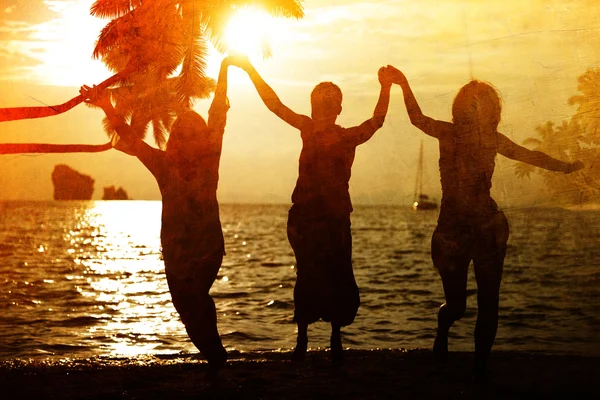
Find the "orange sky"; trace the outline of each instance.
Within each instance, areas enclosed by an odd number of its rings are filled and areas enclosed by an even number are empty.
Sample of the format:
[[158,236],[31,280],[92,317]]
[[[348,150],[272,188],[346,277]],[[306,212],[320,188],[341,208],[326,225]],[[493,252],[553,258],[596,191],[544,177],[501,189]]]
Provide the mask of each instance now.
[[[305,0],[306,17],[299,21],[278,21],[273,28],[273,57],[264,61],[255,56],[257,68],[290,108],[309,114],[309,92],[322,79],[336,82],[344,93],[343,111],[338,123],[348,126],[362,122],[371,115],[378,95],[377,68],[391,63],[405,72],[425,113],[435,118],[449,119],[451,102],[455,93],[471,76],[492,82],[500,91],[505,104],[500,130],[518,143],[533,135],[535,126],[548,120],[561,121],[574,111],[565,103],[576,92],[577,77],[590,68],[599,66],[600,6],[593,0],[448,0],[393,1]],[[100,61],[90,60],[95,38],[105,22],[88,17],[90,1],[3,1],[0,9],[0,107],[62,103],[76,94],[78,85],[98,82],[109,76]],[[263,106],[246,77],[242,73],[232,75],[229,95],[231,103],[221,165],[219,197],[222,202],[288,202],[296,179],[301,141],[297,132],[277,119]],[[394,86],[388,120],[372,140],[358,148],[350,189],[355,203],[411,203],[419,142],[425,140],[427,191],[439,197],[436,140],[426,137],[409,124],[399,88]],[[51,170],[56,163],[65,163],[96,179],[95,198],[101,198],[103,185],[122,185],[134,199],[159,199],[158,189],[150,174],[133,158],[114,151],[91,155],[36,155],[0,156],[0,199],[52,199]],[[106,138],[101,129],[101,113],[81,105],[61,116],[35,120],[0,123],[0,141],[84,142],[102,143]],[[545,204],[542,190],[528,181],[520,181],[513,177],[513,163],[499,157],[493,192],[502,205],[527,203]],[[210,101],[198,101],[197,108],[204,116]],[[220,56],[215,56],[211,73],[215,75]]]

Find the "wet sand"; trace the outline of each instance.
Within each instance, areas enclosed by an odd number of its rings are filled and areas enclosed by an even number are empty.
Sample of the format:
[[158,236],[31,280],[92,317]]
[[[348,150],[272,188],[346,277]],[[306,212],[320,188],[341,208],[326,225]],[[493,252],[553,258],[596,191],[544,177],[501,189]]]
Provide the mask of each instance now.
[[499,398],[503,399],[526,398],[586,398],[595,395],[600,375],[600,357],[517,352],[493,352],[488,385],[474,385],[471,375],[472,353],[450,353],[449,359],[443,363],[434,362],[430,350],[347,350],[345,366],[338,372],[330,368],[328,350],[312,350],[303,364],[294,364],[289,361],[290,352],[258,352],[248,353],[234,352],[214,383],[205,379],[206,363],[195,355],[152,356],[131,358],[97,358],[82,360],[42,361],[13,361],[0,363],[0,392],[5,399],[219,399],[344,399]]

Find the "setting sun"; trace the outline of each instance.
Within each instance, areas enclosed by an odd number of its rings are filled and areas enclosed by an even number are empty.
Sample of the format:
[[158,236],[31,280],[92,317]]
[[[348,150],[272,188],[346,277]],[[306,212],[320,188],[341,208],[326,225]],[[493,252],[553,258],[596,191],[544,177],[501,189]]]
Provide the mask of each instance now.
[[[257,54],[268,48],[278,31],[278,21],[263,11],[250,8],[244,8],[236,12],[231,18],[227,26],[226,31],[225,40],[231,51],[251,55]],[[266,56],[269,54],[262,53]]]

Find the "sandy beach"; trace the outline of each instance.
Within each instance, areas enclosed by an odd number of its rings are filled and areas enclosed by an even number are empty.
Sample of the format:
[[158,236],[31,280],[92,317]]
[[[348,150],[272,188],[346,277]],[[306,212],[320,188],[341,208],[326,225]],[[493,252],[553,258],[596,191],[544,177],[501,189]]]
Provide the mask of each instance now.
[[347,350],[347,362],[341,371],[333,371],[329,364],[329,353],[323,349],[311,350],[304,363],[297,365],[289,361],[290,351],[275,352],[233,353],[216,382],[210,382],[205,379],[206,363],[195,355],[154,356],[131,358],[97,358],[85,360],[43,361],[17,361],[3,362],[0,366],[0,384],[3,393],[19,399],[184,399],[192,398],[213,399],[315,399],[469,398],[582,398],[590,396],[596,392],[600,368],[599,357],[516,352],[494,352],[490,368],[490,380],[486,386],[474,385],[470,373],[472,353],[453,352],[444,364],[434,362],[430,350]]

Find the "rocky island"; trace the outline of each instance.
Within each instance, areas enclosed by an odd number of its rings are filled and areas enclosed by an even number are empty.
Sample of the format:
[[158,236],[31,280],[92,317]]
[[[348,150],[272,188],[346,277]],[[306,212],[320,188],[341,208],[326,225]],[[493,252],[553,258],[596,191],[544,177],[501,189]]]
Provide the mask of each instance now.
[[127,192],[121,187],[115,190],[115,186],[111,186],[109,187],[104,187],[104,192],[102,200],[129,200],[129,198]]
[[52,173],[52,180],[54,187],[54,192],[53,196],[55,200],[91,200],[94,189],[94,179],[87,175],[82,174],[64,164],[57,164]]

